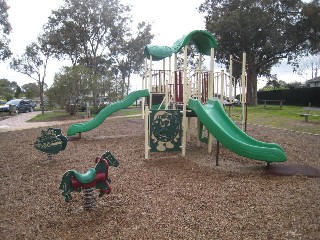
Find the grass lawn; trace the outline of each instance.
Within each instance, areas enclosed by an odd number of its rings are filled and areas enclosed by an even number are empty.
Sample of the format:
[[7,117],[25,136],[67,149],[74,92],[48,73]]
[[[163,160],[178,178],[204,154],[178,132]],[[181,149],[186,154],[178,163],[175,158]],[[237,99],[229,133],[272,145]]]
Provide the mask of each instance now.
[[[75,116],[71,116],[70,114],[63,110],[58,110],[54,111],[48,111],[43,114],[40,114],[29,120],[28,122],[40,122],[59,121],[70,120],[83,119],[87,113],[83,112],[77,112]],[[129,107],[131,108],[122,109],[112,114],[112,116],[128,116],[132,115],[141,114],[141,108],[133,108]],[[93,118],[97,115],[95,114],[91,114],[91,117]]]
[[86,112],[76,112],[78,113],[74,116],[71,116],[70,114],[65,111],[61,110],[62,111],[50,111],[43,113],[45,114],[40,114],[29,120],[28,122],[43,122],[58,121],[71,120],[76,119],[80,119],[84,117],[85,113]]
[[[250,124],[266,125],[278,128],[287,129],[298,131],[314,133],[320,134],[320,117],[310,117],[309,122],[305,122],[303,117],[300,116],[300,113],[304,113],[305,111],[303,107],[295,106],[284,106],[281,110],[278,105],[268,105],[265,109],[263,105],[258,105],[256,106],[248,106],[247,121]],[[238,122],[241,122],[241,107],[235,107],[230,110],[232,119]],[[310,111],[311,114],[318,114],[320,113]],[[229,112],[228,107],[225,111]]]
[[[258,105],[256,106],[248,106],[247,122],[250,124],[266,125],[269,126],[279,128],[312,133],[316,134],[320,134],[320,117],[310,117],[309,122],[305,122],[303,117],[298,114],[306,112],[303,107],[295,106],[284,106],[281,110],[278,105],[268,105],[265,109],[263,105]],[[41,114],[37,116],[30,120],[30,122],[53,121],[59,121],[77,119],[82,119],[86,113],[82,112],[78,112],[76,116],[71,116],[67,113],[63,111],[54,111],[50,112],[47,112],[43,115]],[[120,110],[111,116],[127,116],[132,115],[141,114],[141,108],[129,108]],[[236,106],[230,109],[231,118],[237,122],[241,122],[241,107]],[[312,114],[319,114],[319,112],[309,112]],[[227,107],[225,112],[229,113],[229,108]],[[91,115],[91,117],[95,117],[95,115]]]

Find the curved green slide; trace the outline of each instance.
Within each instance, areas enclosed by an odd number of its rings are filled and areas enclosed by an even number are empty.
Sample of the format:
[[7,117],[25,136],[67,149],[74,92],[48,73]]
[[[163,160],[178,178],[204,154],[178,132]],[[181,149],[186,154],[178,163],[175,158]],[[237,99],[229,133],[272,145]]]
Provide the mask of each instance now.
[[222,144],[227,148],[232,151],[242,156],[257,160],[268,162],[283,162],[287,160],[286,154],[282,148],[278,145],[274,143],[268,143],[256,140],[248,135],[239,128],[229,117],[225,112],[219,100],[217,99],[209,99],[208,103],[204,105],[201,104],[199,100],[193,99],[188,100],[188,108],[194,111],[199,119],[209,132]]
[[134,103],[137,99],[141,97],[145,97],[149,96],[149,91],[145,89],[146,90],[141,90],[135,91],[129,94],[124,100],[117,102],[111,104],[107,106],[98,113],[96,117],[87,122],[74,124],[69,127],[67,131],[67,136],[72,136],[78,133],[89,131],[97,127],[104,122],[105,119],[113,113],[121,109],[128,107]]

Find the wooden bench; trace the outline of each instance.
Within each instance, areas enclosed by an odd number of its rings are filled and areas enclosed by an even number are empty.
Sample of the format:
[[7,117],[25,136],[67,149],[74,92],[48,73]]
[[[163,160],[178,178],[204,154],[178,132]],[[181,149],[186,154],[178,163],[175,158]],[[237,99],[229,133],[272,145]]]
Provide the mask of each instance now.
[[315,117],[320,117],[320,115],[316,114],[311,114],[310,111],[320,111],[320,108],[314,107],[306,107],[303,109],[307,111],[304,113],[300,113],[300,116],[305,118],[305,121],[308,122],[309,120],[309,118],[310,116]]
[[264,104],[264,108],[266,108],[267,101],[268,102],[279,102],[280,106],[280,108],[281,110],[283,106],[283,102],[285,102],[285,100],[261,100]]

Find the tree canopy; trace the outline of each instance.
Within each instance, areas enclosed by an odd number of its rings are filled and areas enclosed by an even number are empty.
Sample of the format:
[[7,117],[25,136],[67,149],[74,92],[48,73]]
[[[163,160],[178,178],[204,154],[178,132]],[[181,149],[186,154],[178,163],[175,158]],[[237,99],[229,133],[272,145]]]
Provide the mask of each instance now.
[[21,73],[26,75],[32,79],[36,81],[40,89],[40,98],[42,114],[44,113],[44,106],[43,102],[44,98],[44,90],[47,68],[48,63],[50,56],[51,58],[52,52],[47,47],[47,45],[43,42],[43,38],[39,37],[38,39],[38,43],[34,42],[27,46],[24,53],[20,56],[16,58],[13,58],[10,64],[11,68]]
[[25,97],[28,98],[32,99],[38,97],[40,92],[40,90],[39,85],[33,82],[34,83],[28,83],[21,86],[23,87],[21,87],[24,93],[25,93]]
[[[99,94],[98,87],[106,81],[109,81],[110,73],[119,74],[122,82],[120,90],[123,97],[126,89],[128,93],[130,82],[130,74],[136,72],[143,63],[143,47],[150,42],[153,37],[150,24],[143,22],[138,24],[137,32],[133,33],[130,27],[131,20],[130,9],[128,5],[121,4],[119,0],[89,0],[85,1],[71,0],[65,0],[63,6],[52,12],[44,29],[47,44],[52,50],[57,58],[70,59],[73,65],[82,65],[91,69],[96,81],[96,85],[92,90],[94,105],[99,101]],[[141,52],[141,57],[138,56],[137,52]]]
[[230,55],[233,55],[235,60],[240,64],[234,64],[235,76],[240,76],[241,62],[242,53],[246,51],[247,57],[247,103],[254,105],[257,103],[257,80],[258,76],[269,76],[272,67],[285,57],[291,60],[297,56],[310,51],[319,52],[320,33],[319,28],[319,16],[315,22],[312,22],[320,11],[320,7],[319,0],[315,0],[310,3],[304,3],[299,0],[224,0],[206,0],[199,8],[200,12],[205,13],[206,29],[211,32],[218,39],[219,47],[217,51],[217,60],[222,63],[227,63]]
[[18,85],[15,81],[11,82],[9,80],[5,79],[0,79],[0,97],[1,99],[9,101],[9,100],[13,99],[13,98],[15,94],[16,88],[17,90]]
[[71,0],[65,0],[64,5],[57,10],[53,11],[45,27],[45,33],[48,38],[48,44],[55,50],[57,57],[66,57],[70,58],[73,64],[79,63],[81,61],[89,67],[96,68],[99,63],[99,58],[103,58],[111,54],[111,49],[119,44],[120,40],[124,38],[125,34],[129,31],[127,23],[129,19],[128,12],[131,9],[127,6],[123,5],[117,0],[89,0],[85,1]]
[[9,41],[10,43],[9,35],[12,29],[11,30],[11,25],[8,19],[8,14],[7,10],[9,9],[5,0],[0,0],[0,34],[1,32],[0,39],[0,60],[3,61],[9,58],[12,54],[12,53],[9,47]]
[[75,106],[79,103],[85,101],[84,96],[89,96],[91,92],[90,87],[94,82],[93,75],[90,68],[84,66],[78,65],[70,67],[64,67],[61,72],[60,72],[55,75],[54,82],[51,88],[48,90],[47,95],[50,100],[58,104],[62,107],[66,107],[67,110],[72,110],[71,113],[76,113],[76,109],[71,109],[70,106]]

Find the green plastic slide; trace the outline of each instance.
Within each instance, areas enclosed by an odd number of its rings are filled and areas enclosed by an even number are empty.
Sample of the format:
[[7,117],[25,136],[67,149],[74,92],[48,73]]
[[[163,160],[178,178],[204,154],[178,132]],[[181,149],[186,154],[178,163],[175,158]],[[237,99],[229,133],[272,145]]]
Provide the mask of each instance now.
[[287,160],[286,154],[282,148],[278,145],[274,143],[268,143],[259,141],[251,137],[241,130],[229,117],[225,112],[221,104],[218,99],[210,99],[206,105],[202,105],[199,101],[200,100],[190,99],[188,103],[188,108],[194,111],[199,119],[209,132],[222,144],[227,148],[232,151],[242,156],[257,160],[268,162],[283,162]]
[[67,136],[72,136],[78,133],[89,131],[97,127],[104,122],[105,119],[113,113],[121,109],[126,108],[133,104],[137,99],[141,97],[145,97],[149,96],[149,91],[147,90],[139,90],[131,93],[123,100],[115,103],[110,104],[100,111],[96,117],[87,122],[74,124],[69,127],[67,131]]

